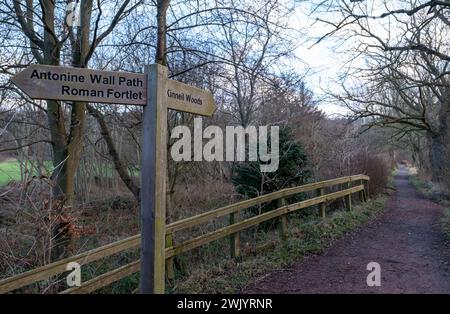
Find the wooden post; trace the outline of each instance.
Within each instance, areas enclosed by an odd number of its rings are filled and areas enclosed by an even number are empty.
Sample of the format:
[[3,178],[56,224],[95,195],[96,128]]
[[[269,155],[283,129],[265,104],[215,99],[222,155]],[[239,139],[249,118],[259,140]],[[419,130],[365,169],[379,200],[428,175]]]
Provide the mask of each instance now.
[[[175,278],[174,269],[174,257],[171,257],[166,260],[166,276],[168,280],[172,280]],[[167,233],[165,237],[166,241],[166,247],[173,247],[173,233]]]
[[[360,203],[364,202],[364,190],[363,190],[358,193],[359,195],[359,199]],[[364,185],[364,181],[363,180],[359,180],[359,185]]]
[[[352,194],[350,194],[346,196],[346,200],[347,210],[351,211],[352,209]],[[347,183],[347,188],[351,188],[352,187],[352,183],[350,182]]]
[[369,181],[366,181],[365,191],[366,193],[366,200],[367,202],[370,198],[369,189]]
[[364,202],[367,202],[368,200],[368,193],[367,195],[368,189],[367,191],[368,187],[368,184],[367,186],[368,182],[363,180],[362,179],[362,183],[364,186],[364,190],[361,191],[363,196]]
[[[319,204],[319,217],[324,218],[326,217],[326,207],[325,202]],[[318,196],[323,196],[324,194],[324,188],[320,188],[316,190],[318,191],[317,192]]]
[[[284,242],[287,240],[287,219],[286,215],[283,215],[279,217],[278,222],[278,226],[280,239]],[[278,207],[281,207],[286,205],[287,203],[285,199],[286,198],[282,198],[278,199]]]
[[143,110],[142,158],[141,175],[141,257],[140,280],[140,292],[146,294],[156,293],[161,294],[165,292],[165,231],[166,209],[166,175],[167,153],[167,108],[165,102],[165,87],[167,76],[167,68],[157,64],[146,66],[147,80],[147,104]]
[[[239,231],[235,233],[230,235],[230,252],[231,258],[239,258],[240,256],[240,238]],[[231,225],[239,221],[239,212],[235,212],[230,214],[229,219],[229,224]]]

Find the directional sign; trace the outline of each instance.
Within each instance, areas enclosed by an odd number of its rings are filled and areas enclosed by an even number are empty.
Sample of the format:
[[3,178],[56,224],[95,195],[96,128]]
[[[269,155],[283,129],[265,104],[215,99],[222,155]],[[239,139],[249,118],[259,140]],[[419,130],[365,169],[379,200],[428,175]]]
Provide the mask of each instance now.
[[[122,72],[103,71],[71,67],[40,65],[32,65],[13,77],[11,81],[27,94],[31,99],[45,99],[69,101],[77,101],[139,105],[147,105],[147,78],[146,74]],[[210,92],[177,81],[166,80],[166,103],[168,108],[205,116],[211,116],[215,110],[214,97]]]
[[146,75],[137,73],[102,71],[79,68],[58,66],[36,65],[32,65],[27,68],[13,77],[11,81],[27,94],[31,99],[49,99],[54,100],[77,101],[108,103],[139,105],[145,105],[147,98],[147,85]]
[[201,89],[173,80],[167,80],[166,87],[167,91],[166,98],[167,107],[175,110],[182,111],[205,116],[211,116],[216,109],[213,96],[211,92]]

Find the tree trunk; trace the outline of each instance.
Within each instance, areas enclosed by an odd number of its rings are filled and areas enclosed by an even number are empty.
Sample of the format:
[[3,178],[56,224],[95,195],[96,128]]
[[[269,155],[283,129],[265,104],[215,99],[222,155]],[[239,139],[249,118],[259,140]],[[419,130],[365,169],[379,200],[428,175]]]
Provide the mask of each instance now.
[[[53,201],[55,205],[52,209],[55,217],[52,230],[53,247],[52,252],[52,261],[72,255],[75,248],[75,238],[73,234],[73,218],[71,213],[75,200],[75,176],[80,160],[83,147],[83,138],[87,104],[83,102],[75,102],[71,104],[70,128],[67,134],[65,126],[65,119],[62,107],[58,101],[47,101],[48,109],[48,118],[53,146],[53,159],[54,169],[52,177],[56,182],[53,193]],[[92,0],[81,1],[81,11],[84,13],[80,16],[81,26],[76,35],[76,40],[72,42],[72,66],[77,67],[86,67],[87,63],[86,56],[89,49],[89,35],[92,6]],[[58,47],[53,34],[49,32],[45,32],[44,42],[48,42],[48,48],[44,52],[44,64],[59,65],[60,56]],[[54,14],[45,16],[54,31]],[[49,1],[51,6],[54,13],[54,3]]]
[[[75,240],[72,234],[71,211],[75,201],[75,197],[74,182],[76,173],[80,160],[83,147],[83,136],[85,120],[85,113],[86,103],[72,103],[70,133],[68,138],[67,138],[63,124],[64,119],[61,115],[56,123],[49,123],[51,130],[53,146],[53,160],[54,170],[52,174],[52,178],[56,183],[53,190],[53,213],[55,217],[52,232],[53,245],[52,256],[52,260],[57,260],[68,256],[74,253]],[[57,107],[57,111],[61,111],[60,105],[56,103]]]
[[155,62],[162,65],[167,66],[166,45],[166,35],[167,31],[166,20],[166,15],[170,0],[158,0],[157,3],[157,45],[156,49]]
[[115,168],[123,182],[132,193],[138,203],[140,202],[140,188],[133,179],[128,172],[126,167],[121,158],[114,143],[111,133],[109,129],[102,113],[93,107],[88,105],[88,110],[90,114],[96,119],[98,123],[100,128],[101,134],[107,146],[109,153],[112,158]]
[[431,150],[430,154],[432,173],[432,181],[447,188],[450,187],[450,165],[449,156],[448,152],[450,144],[450,137],[447,130],[447,132],[444,132],[431,135]]
[[[73,178],[71,178],[68,171],[67,136],[64,121],[64,116],[63,109],[60,102],[53,100],[47,100],[47,115],[52,143],[53,155],[53,162],[54,170],[52,174],[52,178],[55,183],[53,190],[53,198],[51,202],[52,218],[52,234],[51,257],[53,261],[67,256],[70,239],[67,222],[64,218],[64,210],[67,197],[72,198],[73,194]],[[60,48],[57,43],[54,33],[55,27],[55,2],[46,0],[41,2],[42,8],[45,12],[43,16],[46,27],[44,34],[43,63],[56,66],[60,65]]]

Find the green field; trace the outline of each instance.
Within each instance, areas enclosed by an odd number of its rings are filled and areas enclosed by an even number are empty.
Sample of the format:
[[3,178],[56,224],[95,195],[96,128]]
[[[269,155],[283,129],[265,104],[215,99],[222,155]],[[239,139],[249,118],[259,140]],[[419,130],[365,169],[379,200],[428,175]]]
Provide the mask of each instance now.
[[19,181],[21,178],[20,169],[20,165],[18,161],[8,161],[4,162],[0,162],[0,187],[5,185],[9,183],[11,181]]
[[[20,162],[16,160],[8,160],[10,161],[0,162],[0,187],[7,185],[9,182],[14,181],[20,181],[21,179]],[[51,167],[51,163],[49,162],[45,162],[47,170],[48,172]],[[31,169],[29,168],[34,169],[33,174],[36,174],[37,171],[33,168],[31,166],[29,163],[28,168]]]
[[[21,181],[20,165],[19,161],[15,160],[0,162],[0,187],[7,185],[10,181]],[[111,166],[104,171],[103,170],[103,175],[109,177],[113,176],[115,173],[115,169]],[[129,170],[129,174],[134,177],[139,175],[139,170]],[[46,167],[49,172],[51,168],[51,162],[45,162]]]

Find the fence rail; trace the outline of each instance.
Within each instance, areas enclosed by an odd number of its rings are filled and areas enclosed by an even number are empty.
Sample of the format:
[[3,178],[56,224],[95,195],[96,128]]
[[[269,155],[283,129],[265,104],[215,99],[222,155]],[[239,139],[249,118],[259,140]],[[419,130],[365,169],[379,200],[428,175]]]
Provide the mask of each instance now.
[[[229,236],[230,240],[231,256],[236,257],[240,255],[239,232],[261,223],[275,218],[279,219],[280,238],[286,239],[286,215],[292,212],[319,204],[319,215],[325,218],[325,204],[330,201],[345,197],[347,209],[351,211],[351,194],[360,193],[361,200],[367,200],[369,189],[369,177],[362,174],[323,181],[285,189],[236,203],[171,223],[166,226],[166,247],[165,252],[167,278],[173,278],[173,257],[216,240]],[[102,259],[129,249],[138,248],[140,244],[140,235],[136,235],[50,264],[49,264],[0,281],[0,293],[6,293],[52,277],[66,271],[66,265],[70,262],[76,262],[82,265]],[[88,293],[109,285],[140,270],[140,261],[137,260],[82,283],[81,287],[74,287],[63,291],[60,293]],[[173,240],[173,234],[178,231],[211,221],[226,215],[231,216],[229,225],[174,245]],[[277,200],[279,208],[239,221],[239,212],[257,205]],[[292,204],[287,204],[286,199],[297,194],[316,190],[318,196]],[[346,188],[332,193],[325,194],[325,188],[336,185],[346,186]],[[360,183],[353,186],[354,181]]]

